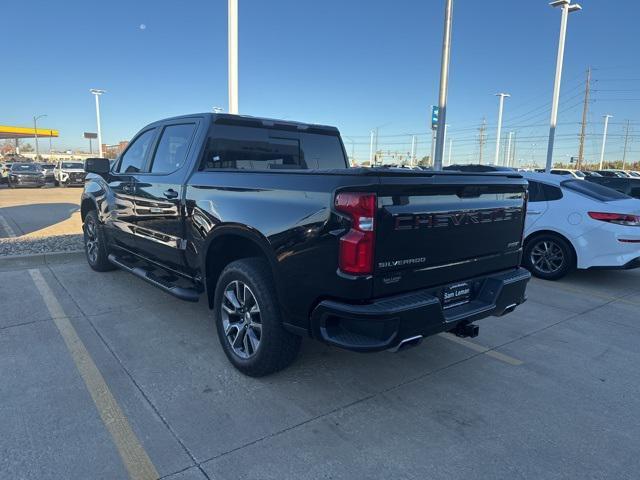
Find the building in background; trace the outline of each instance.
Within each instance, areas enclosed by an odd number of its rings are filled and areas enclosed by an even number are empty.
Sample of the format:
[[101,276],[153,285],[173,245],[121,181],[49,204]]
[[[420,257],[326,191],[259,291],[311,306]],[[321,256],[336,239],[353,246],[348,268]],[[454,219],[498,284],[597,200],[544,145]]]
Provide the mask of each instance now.
[[126,149],[130,141],[121,141],[117,144],[110,145],[102,144],[103,157],[112,159],[115,158]]

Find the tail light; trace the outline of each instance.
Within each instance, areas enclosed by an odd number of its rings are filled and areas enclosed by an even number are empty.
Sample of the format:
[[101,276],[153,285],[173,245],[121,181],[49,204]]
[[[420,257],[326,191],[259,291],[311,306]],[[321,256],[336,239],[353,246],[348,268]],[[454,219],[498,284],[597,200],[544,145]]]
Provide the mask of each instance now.
[[603,212],[588,212],[588,215],[592,218],[596,220],[622,225],[629,226],[640,226],[640,216],[628,214],[609,213]]
[[343,272],[356,275],[371,274],[373,270],[374,256],[376,198],[375,194],[369,193],[342,192],[337,194],[335,200],[335,209],[351,217],[352,221],[352,226],[349,232],[340,238],[339,255],[339,267]]

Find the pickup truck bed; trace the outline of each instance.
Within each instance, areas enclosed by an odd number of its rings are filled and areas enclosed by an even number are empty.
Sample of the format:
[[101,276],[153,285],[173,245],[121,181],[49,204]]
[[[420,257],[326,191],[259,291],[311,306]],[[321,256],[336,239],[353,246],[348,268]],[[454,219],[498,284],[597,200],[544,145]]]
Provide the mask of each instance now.
[[[201,291],[207,294],[225,353],[236,367],[250,375],[262,375],[284,367],[294,358],[301,334],[341,347],[357,351],[393,350],[417,343],[422,337],[445,331],[474,336],[478,329],[470,323],[487,316],[507,314],[524,301],[528,272],[520,268],[527,182],[514,172],[481,174],[380,169],[347,168],[346,156],[336,128],[220,114],[202,114],[165,120],[146,126],[110,170],[101,159],[86,162],[91,174],[83,195],[82,212],[89,251],[95,244],[88,233],[95,225],[101,258],[87,257],[92,268],[116,265],[182,298],[196,301]],[[247,286],[245,301],[261,310],[253,317],[235,289],[240,284]],[[131,168],[137,142],[148,143],[139,166]],[[157,162],[178,167],[172,172],[153,172]],[[169,130],[174,136],[168,137],[177,145],[165,150],[163,143]],[[169,152],[182,148],[184,157],[177,158]]]

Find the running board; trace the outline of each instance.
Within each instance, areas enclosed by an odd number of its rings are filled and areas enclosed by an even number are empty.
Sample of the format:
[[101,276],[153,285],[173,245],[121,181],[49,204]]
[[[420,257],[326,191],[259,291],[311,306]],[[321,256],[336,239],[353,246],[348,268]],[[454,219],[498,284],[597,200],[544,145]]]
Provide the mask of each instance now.
[[151,271],[138,266],[131,266],[126,263],[113,254],[109,254],[108,259],[112,264],[123,270],[128,272],[158,288],[182,300],[192,302],[198,302],[201,292],[194,288],[189,288],[181,287],[156,275]]

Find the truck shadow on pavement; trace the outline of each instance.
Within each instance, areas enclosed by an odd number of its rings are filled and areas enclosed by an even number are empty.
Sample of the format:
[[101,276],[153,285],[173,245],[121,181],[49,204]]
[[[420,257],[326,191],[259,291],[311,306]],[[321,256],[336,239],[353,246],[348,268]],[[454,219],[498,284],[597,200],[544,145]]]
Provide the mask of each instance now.
[[[79,211],[79,205],[72,203],[41,203],[2,207],[0,209],[0,217],[4,218],[11,226],[13,231],[13,235],[18,236],[27,235],[41,231],[57,225],[72,218],[73,214]],[[43,231],[42,234],[74,234],[81,233],[78,219],[78,225],[72,224],[61,226],[60,231]]]

